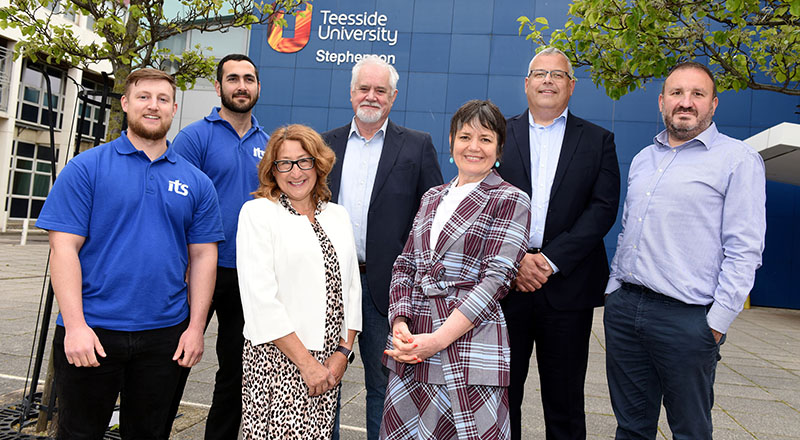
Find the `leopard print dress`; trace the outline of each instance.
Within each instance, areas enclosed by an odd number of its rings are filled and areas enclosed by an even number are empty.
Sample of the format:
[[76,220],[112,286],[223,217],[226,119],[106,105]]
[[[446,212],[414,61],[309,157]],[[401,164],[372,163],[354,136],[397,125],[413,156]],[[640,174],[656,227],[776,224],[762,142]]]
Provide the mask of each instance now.
[[[243,357],[242,435],[244,439],[297,439],[308,440],[327,439],[331,437],[340,385],[322,395],[311,397],[298,369],[272,342],[254,346],[245,338]],[[339,343],[344,314],[340,267],[335,249],[317,220],[311,225],[320,244],[324,262],[326,291],[327,291],[324,347],[322,351],[309,351],[321,364],[333,354]],[[294,215],[301,215],[291,205],[287,197],[283,193],[279,200],[282,206]],[[317,207],[315,216],[319,214],[322,208],[322,202]]]

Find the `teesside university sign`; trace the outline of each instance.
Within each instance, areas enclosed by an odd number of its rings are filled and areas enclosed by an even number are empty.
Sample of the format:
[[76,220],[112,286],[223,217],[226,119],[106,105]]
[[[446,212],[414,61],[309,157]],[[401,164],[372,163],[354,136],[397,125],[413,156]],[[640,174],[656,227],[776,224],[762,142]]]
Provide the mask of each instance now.
[[[397,45],[398,30],[389,28],[387,16],[376,11],[371,12],[367,11],[356,13],[339,13],[329,10],[319,10],[318,17],[322,23],[317,24],[316,28],[312,27],[312,4],[306,4],[306,10],[296,14],[294,37],[283,37],[284,29],[279,26],[271,25],[269,29],[267,43],[275,50],[282,53],[294,53],[299,51],[307,45],[313,34],[316,38],[322,41],[343,41],[387,43],[389,47]],[[355,63],[368,54],[353,53],[349,50],[342,52],[334,52],[323,49],[318,49],[315,54],[315,61],[319,63],[334,63],[338,65],[345,63]],[[394,64],[397,57],[393,54],[375,54],[389,63]],[[279,13],[278,18],[283,17],[283,13]]]

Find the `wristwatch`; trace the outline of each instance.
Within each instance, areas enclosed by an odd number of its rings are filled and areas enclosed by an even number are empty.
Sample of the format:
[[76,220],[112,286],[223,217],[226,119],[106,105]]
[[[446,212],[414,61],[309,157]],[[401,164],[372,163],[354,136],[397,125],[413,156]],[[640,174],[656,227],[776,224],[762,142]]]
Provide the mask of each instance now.
[[344,354],[347,359],[348,363],[349,364],[350,364],[354,361],[355,357],[355,355],[352,351],[341,345],[339,345],[336,349],[335,351]]

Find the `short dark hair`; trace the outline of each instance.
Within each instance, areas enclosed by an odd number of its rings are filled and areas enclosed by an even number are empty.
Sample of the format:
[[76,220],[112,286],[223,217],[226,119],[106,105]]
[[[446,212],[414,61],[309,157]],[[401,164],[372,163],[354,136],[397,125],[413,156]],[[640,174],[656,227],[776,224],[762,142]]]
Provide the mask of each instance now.
[[172,76],[161,70],[150,68],[141,68],[130,73],[127,77],[124,86],[124,95],[128,96],[131,86],[135,85],[141,80],[163,80],[168,82],[172,88],[173,92],[173,102],[176,97],[176,81]]
[[717,97],[716,83],[713,72],[705,65],[697,62],[691,61],[684,61],[672,67],[669,71],[662,85],[661,95],[663,95],[665,91],[666,80],[675,72],[680,70],[689,69],[697,69],[705,72],[712,81],[712,99]]
[[[505,118],[497,106],[489,100],[470,100],[464,104],[456,111],[451,120],[450,130],[449,134],[451,140],[455,138],[458,131],[465,125],[477,120],[480,125],[496,133],[498,143],[497,150],[497,154],[498,160],[502,155],[506,134],[506,123]],[[451,155],[453,150],[452,140],[450,148]]]
[[255,71],[255,75],[258,82],[260,82],[259,76],[258,69],[254,62],[246,55],[242,54],[229,54],[222,58],[218,63],[216,73],[216,80],[221,83],[223,74],[223,66],[226,62],[231,61],[246,61],[253,65]]

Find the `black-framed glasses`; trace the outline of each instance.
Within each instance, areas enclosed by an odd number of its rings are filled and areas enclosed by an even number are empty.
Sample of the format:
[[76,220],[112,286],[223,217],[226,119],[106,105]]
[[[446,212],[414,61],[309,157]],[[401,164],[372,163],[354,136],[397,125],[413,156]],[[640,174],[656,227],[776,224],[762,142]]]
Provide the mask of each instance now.
[[295,160],[275,160],[273,163],[277,171],[283,173],[290,172],[295,164],[301,170],[309,170],[314,168],[315,162],[315,157],[306,157]]
[[557,70],[534,69],[530,70],[528,76],[536,80],[544,80],[549,73],[551,79],[555,80],[559,80],[571,79],[571,75],[567,72],[562,70]]

